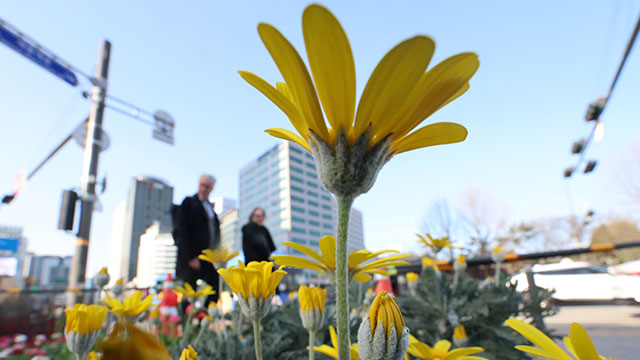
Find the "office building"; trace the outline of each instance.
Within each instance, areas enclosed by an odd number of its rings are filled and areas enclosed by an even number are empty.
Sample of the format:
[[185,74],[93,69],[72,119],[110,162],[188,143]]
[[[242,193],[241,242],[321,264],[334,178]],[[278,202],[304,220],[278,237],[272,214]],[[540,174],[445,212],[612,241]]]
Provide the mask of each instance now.
[[231,252],[242,251],[242,238],[240,221],[238,217],[239,211],[237,208],[226,211],[223,215],[220,216],[221,242],[222,247],[229,249]]
[[137,265],[137,274],[134,282],[137,287],[151,287],[155,285],[157,281],[165,279],[167,274],[175,274],[175,270],[177,258],[177,250],[171,232],[171,228],[161,224],[155,221],[140,238],[140,242]]
[[213,204],[213,208],[220,221],[223,215],[227,212],[233,209],[237,209],[236,202],[234,199],[225,198],[221,197],[212,197],[209,201]]
[[138,254],[141,236],[156,220],[161,226],[172,227],[171,211],[171,207],[173,203],[173,188],[163,181],[156,178],[145,176],[139,176],[132,179],[131,187],[126,205],[123,223],[123,229],[120,264],[120,275],[126,283],[136,277]]
[[49,289],[54,288],[65,289],[68,283],[68,278],[72,260],[72,256],[67,256],[63,257],[59,256],[32,256],[30,260],[29,272],[28,275],[33,279],[33,285],[37,286],[42,289]]
[[[290,241],[305,245],[317,250],[319,239],[326,234],[335,235],[337,227],[337,204],[331,193],[324,189],[318,177],[315,162],[311,154],[298,145],[287,141],[283,141],[278,144],[241,169],[239,179],[239,217],[242,226],[255,207],[262,207],[266,213],[265,225],[270,231],[277,249],[286,252],[291,252],[289,248],[281,246],[284,241]],[[357,210],[351,213],[349,251],[361,250],[364,246],[362,223],[362,214]]]

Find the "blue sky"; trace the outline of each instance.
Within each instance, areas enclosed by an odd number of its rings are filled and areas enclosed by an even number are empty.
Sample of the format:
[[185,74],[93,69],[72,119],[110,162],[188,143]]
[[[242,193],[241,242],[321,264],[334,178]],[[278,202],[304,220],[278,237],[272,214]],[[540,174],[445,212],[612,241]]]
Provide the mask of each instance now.
[[[612,2],[594,1],[479,2],[469,1],[426,2],[354,1],[322,1],[338,17],[349,36],[356,63],[358,95],[379,59],[395,44],[415,34],[427,34],[437,41],[433,64],[461,51],[478,52],[482,66],[471,82],[470,91],[425,122],[452,121],[465,125],[470,133],[465,143],[419,150],[397,156],[383,169],[374,188],[355,202],[364,214],[366,246],[375,250],[393,245],[412,250],[426,210],[437,199],[447,199],[453,208],[459,206],[463,192],[473,186],[494,197],[510,222],[570,213],[561,170],[573,162],[568,150],[572,142],[589,131],[582,117],[589,102],[606,92],[640,9],[640,3],[624,0]],[[273,24],[302,52],[301,14],[307,2],[281,1],[223,2],[199,1],[180,3],[170,1],[42,2],[13,0],[0,3],[1,17],[85,72],[93,72],[100,39],[107,38],[113,43],[109,93],[149,110],[164,109],[176,119],[176,145],[172,147],[151,139],[151,128],[107,109],[104,125],[111,138],[111,147],[100,156],[99,175],[108,175],[108,189],[101,197],[103,211],[94,215],[88,274],[107,264],[113,210],[126,197],[131,177],[146,173],[164,178],[175,187],[175,202],[194,192],[200,172],[214,173],[218,179],[215,195],[237,198],[239,169],[278,141],[262,132],[269,127],[292,128],[283,114],[263,96],[241,80],[236,70],[250,70],[273,83],[282,79],[260,40],[255,27],[262,21]],[[0,45],[0,127],[4,136],[0,146],[0,193],[12,192],[14,175],[31,169],[88,114],[90,104],[79,96],[82,88],[72,88],[6,47]],[[571,180],[571,190],[578,210],[586,200],[600,214],[623,214],[628,210],[616,181],[620,168],[620,158],[640,136],[638,100],[640,72],[640,59],[637,47],[630,57],[604,116],[606,131],[604,140],[591,148],[588,155],[601,161],[594,173]],[[56,230],[62,189],[80,185],[82,150],[75,144],[69,144],[38,173],[12,205],[0,207],[0,223],[23,226],[32,250],[39,254],[72,254],[75,237]]]

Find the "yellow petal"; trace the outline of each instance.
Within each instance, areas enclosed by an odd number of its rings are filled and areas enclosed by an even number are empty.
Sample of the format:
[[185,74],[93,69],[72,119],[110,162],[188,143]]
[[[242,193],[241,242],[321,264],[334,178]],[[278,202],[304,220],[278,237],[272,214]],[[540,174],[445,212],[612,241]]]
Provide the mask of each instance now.
[[400,153],[416,149],[430,146],[454,143],[464,141],[467,135],[467,131],[465,127],[456,123],[442,122],[427,125],[402,138],[395,143],[394,143],[393,147],[396,153]]
[[307,124],[312,130],[326,141],[329,141],[329,135],[312,81],[304,63],[295,49],[283,35],[276,29],[270,25],[262,23],[258,25],[258,31],[262,40],[281,73],[293,96],[297,101],[298,105]]
[[261,78],[251,72],[245,71],[239,71],[239,73],[243,79],[260,91],[285,113],[300,135],[306,138],[308,132],[308,128],[297,106],[283,92],[278,90]]
[[289,130],[277,128],[266,129],[265,132],[275,137],[286,140],[294,142],[304,147],[307,151],[311,152],[310,148],[307,142],[297,135]]
[[353,281],[360,282],[368,282],[370,279],[371,281],[372,276],[362,273],[358,273],[353,277]]
[[327,345],[322,345],[318,347],[314,347],[314,351],[328,356],[334,359],[338,359],[338,353],[336,348],[331,347]]
[[569,337],[574,350],[578,358],[582,360],[600,360],[600,356],[597,351],[593,343],[584,328],[579,324],[575,322],[571,324],[570,329]]
[[337,349],[338,345],[337,336],[337,334],[334,327],[330,325],[329,327],[331,343],[332,343],[333,347]]
[[329,268],[335,269],[336,255],[336,240],[334,236],[326,235],[320,239],[319,243],[319,247],[322,253],[324,259]]
[[283,244],[301,252],[312,258],[318,262],[318,263],[323,264],[327,266],[330,266],[326,262],[324,258],[319,254],[313,250],[303,245],[292,242],[283,242]]
[[360,264],[378,256],[385,253],[396,253],[399,251],[393,250],[385,250],[379,251],[372,253],[367,250],[358,250],[360,251],[353,252],[349,254],[349,260],[348,264],[349,268],[353,268]]
[[572,360],[559,346],[542,332],[531,325],[512,317],[504,322],[510,327],[533,343],[533,344],[546,351],[553,354],[556,354],[558,360]]
[[371,124],[374,136],[378,128],[382,126],[384,121],[389,119],[410,93],[421,77],[427,67],[435,48],[433,40],[424,36],[416,36],[400,43],[387,53],[376,67],[368,81],[361,97],[356,116],[354,132],[354,137],[359,137]]
[[305,268],[313,270],[322,271],[326,270],[322,266],[317,263],[310,260],[295,256],[289,255],[275,255],[270,258],[275,261],[276,265],[289,267],[300,268]]
[[384,126],[381,131],[383,134],[392,133],[392,141],[404,136],[417,126],[425,119],[443,106],[462,91],[466,87],[469,80],[475,73],[479,66],[478,56],[473,53],[461,53],[446,59],[424,74],[409,96],[405,97],[404,102]]
[[304,38],[309,62],[316,88],[327,118],[333,129],[343,128],[346,134],[351,126],[355,110],[356,90],[356,82],[355,67],[352,52],[347,36],[336,18],[326,9],[319,5],[310,5],[304,12],[302,21]]

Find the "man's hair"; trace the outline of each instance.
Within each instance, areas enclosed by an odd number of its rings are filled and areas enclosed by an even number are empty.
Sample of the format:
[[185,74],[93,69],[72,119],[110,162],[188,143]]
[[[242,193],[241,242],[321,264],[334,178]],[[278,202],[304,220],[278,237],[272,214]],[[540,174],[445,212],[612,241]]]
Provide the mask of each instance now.
[[257,207],[253,209],[249,217],[249,222],[252,222],[252,219],[255,214],[257,211],[261,211],[264,215],[266,219],[266,213],[264,209],[260,207]]
[[205,173],[200,176],[200,179],[204,178],[208,181],[215,185],[216,181],[216,179],[213,175],[207,174]]

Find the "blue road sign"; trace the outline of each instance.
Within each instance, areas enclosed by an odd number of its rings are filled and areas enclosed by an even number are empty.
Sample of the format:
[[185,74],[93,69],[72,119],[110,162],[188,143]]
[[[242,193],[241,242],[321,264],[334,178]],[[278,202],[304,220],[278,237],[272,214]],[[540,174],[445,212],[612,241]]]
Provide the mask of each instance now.
[[0,41],[24,56],[73,86],[78,85],[78,80],[74,72],[65,67],[52,56],[47,54],[37,47],[32,45],[11,31],[2,24],[0,22]]
[[19,245],[19,239],[13,238],[0,238],[0,250],[3,250],[13,252],[17,252]]

